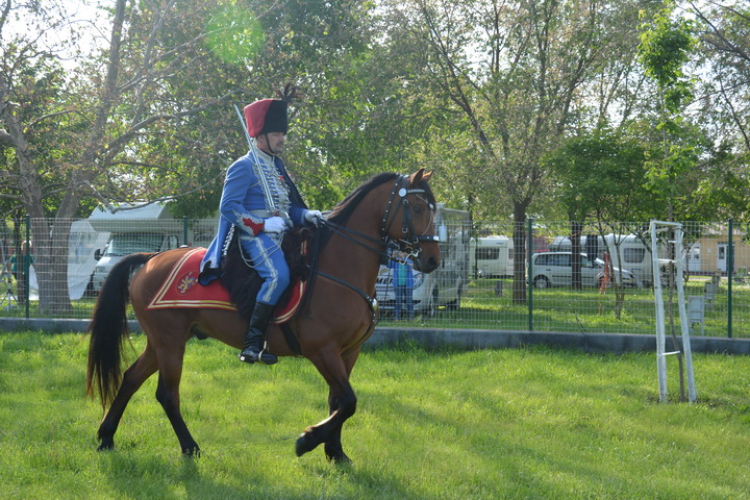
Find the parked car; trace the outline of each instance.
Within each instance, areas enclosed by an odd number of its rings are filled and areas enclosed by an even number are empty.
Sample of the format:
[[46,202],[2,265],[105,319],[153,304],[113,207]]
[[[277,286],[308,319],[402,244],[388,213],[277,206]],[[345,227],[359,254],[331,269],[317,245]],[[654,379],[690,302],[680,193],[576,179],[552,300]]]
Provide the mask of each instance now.
[[[554,286],[570,286],[572,282],[572,252],[543,252],[532,255],[532,283],[537,288],[546,288]],[[586,254],[581,253],[581,281],[583,286],[600,286],[604,277],[604,260],[598,259],[590,260]],[[622,285],[627,286],[636,286],[636,280],[634,274],[627,270],[623,270],[621,275],[619,268],[613,268],[612,280],[619,280],[622,276]]]

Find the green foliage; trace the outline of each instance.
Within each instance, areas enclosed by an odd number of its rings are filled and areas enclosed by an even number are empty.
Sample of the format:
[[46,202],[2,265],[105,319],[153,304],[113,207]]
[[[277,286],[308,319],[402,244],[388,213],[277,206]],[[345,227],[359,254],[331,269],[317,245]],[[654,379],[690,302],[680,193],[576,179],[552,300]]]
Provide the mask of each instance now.
[[229,4],[218,7],[212,14],[206,28],[206,43],[217,56],[229,64],[239,65],[260,52],[265,42],[265,36],[259,22],[251,11],[243,9],[240,5],[233,5]]
[[715,148],[710,150],[710,154],[700,162],[700,168],[690,173],[697,178],[694,183],[695,189],[687,192],[682,198],[680,205],[680,211],[690,220],[706,220],[710,217],[715,217],[719,220],[727,220],[731,218],[738,220],[748,220],[748,193],[750,193],[750,180],[747,175],[748,162],[747,155],[736,154],[732,151],[728,144],[724,143]]
[[655,15],[652,21],[642,26],[641,43],[639,47],[639,56],[644,67],[647,75],[653,78],[664,92],[664,102],[667,109],[673,113],[679,111],[685,102],[692,97],[691,84],[683,72],[684,65],[690,60],[690,56],[696,45],[696,40],[693,34],[694,22],[684,18],[674,18],[673,7],[669,1],[666,7]]
[[668,1],[666,6],[655,15],[651,23],[644,24],[638,54],[647,75],[656,81],[661,96],[662,118],[657,130],[661,131],[663,148],[661,156],[650,162],[648,174],[651,186],[656,192],[668,193],[669,199],[669,219],[673,216],[673,200],[679,193],[677,181],[681,176],[694,168],[697,162],[696,143],[690,140],[690,135],[682,114],[687,101],[692,97],[692,82],[684,76],[683,67],[688,62],[695,47],[695,39],[692,33],[694,26],[692,22],[682,17],[675,18],[674,5]]
[[[305,98],[292,107],[292,125],[285,160],[310,205],[329,209],[362,180],[379,171],[409,172],[423,166],[436,172],[433,186],[441,200],[483,216],[504,217],[525,211],[558,215],[561,210],[548,200],[566,198],[539,160],[574,130],[591,130],[622,117],[624,129],[650,116],[652,92],[641,81],[643,72],[657,83],[664,112],[658,128],[672,143],[661,151],[649,147],[651,190],[671,194],[679,211],[680,198],[711,191],[706,177],[700,190],[681,181],[696,172],[708,176],[706,150],[696,146],[685,107],[695,90],[685,68],[700,48],[707,88],[699,122],[705,133],[747,148],[747,9],[741,1],[690,7],[697,21],[678,16],[672,2],[651,18],[657,3],[621,0],[605,5],[574,0],[529,2],[370,1],[222,0],[207,3],[191,0],[175,3],[127,2],[118,76],[109,97],[103,86],[110,55],[105,48],[93,55],[78,47],[75,62],[58,63],[55,51],[24,50],[23,40],[3,35],[2,68],[22,70],[1,80],[17,84],[0,98],[21,103],[34,158],[41,212],[52,216],[67,199],[79,204],[77,216],[86,216],[95,202],[176,197],[178,214],[198,217],[215,211],[225,168],[246,149],[231,106],[270,96],[284,82],[300,85]],[[67,6],[54,1],[11,4],[13,13],[28,22],[30,34],[60,29],[61,45],[76,41],[82,30],[54,8]],[[16,177],[17,151],[2,145],[0,203],[13,208],[24,190]],[[741,188],[742,154],[736,155],[729,176],[716,182]],[[645,16],[637,58],[632,58],[638,36],[636,14],[641,8]],[[714,192],[709,198],[726,206],[734,205]],[[38,59],[18,62],[21,51]],[[111,5],[101,9],[112,18],[116,9]],[[112,25],[98,26],[107,38]],[[702,203],[703,213],[710,214],[710,203]],[[112,100],[100,107],[103,95]]]
[[639,221],[647,219],[659,210],[663,199],[658,191],[652,190],[646,181],[648,151],[638,140],[612,131],[600,130],[589,134],[585,133],[569,139],[557,150],[545,158],[555,175],[561,203],[566,207],[570,220],[582,221],[594,215],[598,220]]

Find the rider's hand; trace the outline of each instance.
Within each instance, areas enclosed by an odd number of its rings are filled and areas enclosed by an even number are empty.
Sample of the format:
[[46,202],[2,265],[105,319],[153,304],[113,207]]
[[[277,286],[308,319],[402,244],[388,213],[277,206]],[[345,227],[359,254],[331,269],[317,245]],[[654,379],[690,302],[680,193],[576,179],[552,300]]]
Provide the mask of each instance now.
[[308,210],[304,215],[305,222],[306,221],[314,224],[318,226],[323,217],[321,211],[317,210]]
[[286,228],[286,223],[282,217],[275,216],[265,220],[264,227],[264,232],[271,232],[278,233],[284,231]]

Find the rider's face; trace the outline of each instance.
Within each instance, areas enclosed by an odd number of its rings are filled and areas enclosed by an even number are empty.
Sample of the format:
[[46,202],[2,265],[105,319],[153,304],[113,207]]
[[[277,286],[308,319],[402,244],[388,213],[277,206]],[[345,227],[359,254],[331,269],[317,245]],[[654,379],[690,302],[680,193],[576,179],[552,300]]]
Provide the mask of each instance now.
[[283,151],[286,135],[281,132],[272,132],[260,135],[257,139],[257,144],[260,149],[269,154],[278,155]]

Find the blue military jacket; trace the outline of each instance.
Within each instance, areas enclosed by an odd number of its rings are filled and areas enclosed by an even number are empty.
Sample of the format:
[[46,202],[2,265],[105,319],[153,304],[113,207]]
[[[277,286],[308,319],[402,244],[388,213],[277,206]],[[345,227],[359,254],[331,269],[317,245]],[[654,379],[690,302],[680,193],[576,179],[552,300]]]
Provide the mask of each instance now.
[[265,161],[273,164],[276,178],[267,175],[267,181],[275,199],[276,207],[287,210],[289,221],[296,226],[304,224],[304,215],[307,211],[307,207],[286,171],[280,158],[271,156],[255,148],[233,163],[227,171],[220,204],[219,224],[216,236],[210,245],[201,263],[201,274],[199,280],[204,286],[217,277],[225,243],[232,225],[251,237],[257,236],[262,231],[265,220],[275,214],[269,210],[261,181],[256,174],[255,161]]

